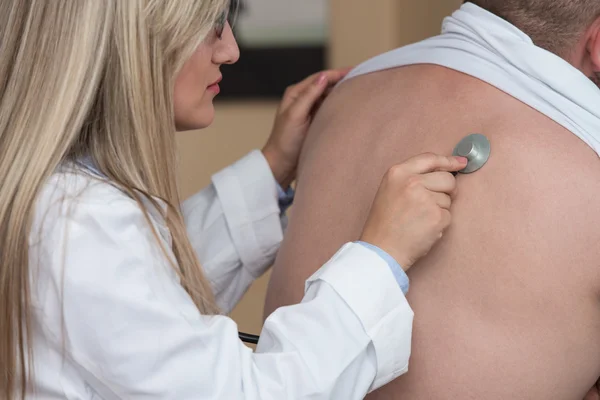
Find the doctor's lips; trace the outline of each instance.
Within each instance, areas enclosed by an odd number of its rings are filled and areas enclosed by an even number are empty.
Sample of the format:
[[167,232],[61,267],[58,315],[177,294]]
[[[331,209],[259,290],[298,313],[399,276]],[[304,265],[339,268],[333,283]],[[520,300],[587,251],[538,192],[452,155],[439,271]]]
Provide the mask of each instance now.
[[220,88],[219,84],[222,80],[223,78],[221,75],[216,81],[207,87],[208,90],[214,92],[215,94],[219,94],[220,92]]

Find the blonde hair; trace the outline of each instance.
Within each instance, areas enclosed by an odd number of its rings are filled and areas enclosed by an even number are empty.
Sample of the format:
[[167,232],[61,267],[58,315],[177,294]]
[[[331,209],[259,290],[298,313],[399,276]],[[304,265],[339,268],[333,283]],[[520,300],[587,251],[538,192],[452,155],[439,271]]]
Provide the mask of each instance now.
[[63,162],[90,155],[100,171],[137,201],[149,221],[148,211],[144,208],[141,196],[160,199],[169,206],[165,218],[172,235],[172,250],[176,259],[174,267],[181,276],[182,283],[201,312],[218,314],[213,295],[189,241],[183,221],[176,182],[175,131],[172,93],[177,72],[209,33],[223,10],[228,6],[229,0],[0,0],[0,175],[1,179],[0,204],[0,397],[8,399],[25,396],[31,376],[28,370],[32,360],[30,341],[30,295],[28,241],[36,198],[43,184]]

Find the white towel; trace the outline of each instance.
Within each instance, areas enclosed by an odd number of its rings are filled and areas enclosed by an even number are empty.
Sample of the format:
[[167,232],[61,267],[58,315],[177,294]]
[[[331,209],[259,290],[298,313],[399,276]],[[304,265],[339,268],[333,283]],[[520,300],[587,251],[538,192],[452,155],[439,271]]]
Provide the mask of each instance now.
[[537,110],[572,132],[600,154],[600,89],[585,75],[560,57],[535,45],[529,36],[505,20],[471,3],[467,3],[444,20],[441,35],[386,53],[365,62],[349,73],[345,80],[368,73],[413,64],[434,64],[447,67],[475,77],[492,85]]

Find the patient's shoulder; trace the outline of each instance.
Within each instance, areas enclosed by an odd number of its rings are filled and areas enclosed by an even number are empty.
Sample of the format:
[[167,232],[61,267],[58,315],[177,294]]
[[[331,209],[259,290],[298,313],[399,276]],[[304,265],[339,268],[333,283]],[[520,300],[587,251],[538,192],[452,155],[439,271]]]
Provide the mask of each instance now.
[[[487,218],[494,214],[522,229],[548,229],[536,234],[558,242],[569,242],[584,237],[600,239],[600,232],[595,228],[600,221],[600,202],[596,201],[600,193],[600,163],[594,150],[572,133],[544,115],[505,93],[475,78],[440,67],[428,66],[415,66],[361,76],[343,83],[333,94],[311,128],[299,169],[300,182],[296,212],[302,214],[298,219],[307,220],[308,216],[319,214],[320,221],[336,221],[339,235],[351,225],[355,231],[366,214],[382,176],[388,168],[422,152],[433,152],[449,155],[460,140],[468,134],[479,133],[486,135],[492,143],[492,153],[488,163],[479,173],[461,177],[460,191],[464,193],[458,205],[463,204],[472,214]],[[566,231],[559,227],[577,224],[576,235],[565,235]],[[329,225],[324,231],[337,230]],[[365,91],[371,95],[362,97]],[[295,229],[293,221],[289,228]]]

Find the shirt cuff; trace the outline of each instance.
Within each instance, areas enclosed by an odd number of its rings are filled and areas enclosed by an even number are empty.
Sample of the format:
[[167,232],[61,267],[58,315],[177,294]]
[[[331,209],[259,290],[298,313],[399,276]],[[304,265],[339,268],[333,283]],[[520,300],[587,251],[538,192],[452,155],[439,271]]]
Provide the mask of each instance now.
[[295,193],[294,189],[290,186],[285,192],[280,185],[276,182],[278,197],[279,206],[282,214],[284,214],[287,210],[292,204],[294,199]]
[[373,251],[379,255],[388,265],[392,271],[397,282],[405,295],[408,293],[409,287],[409,279],[407,275],[398,262],[390,255],[386,252],[380,248],[371,244],[361,241],[355,243],[357,243]]

